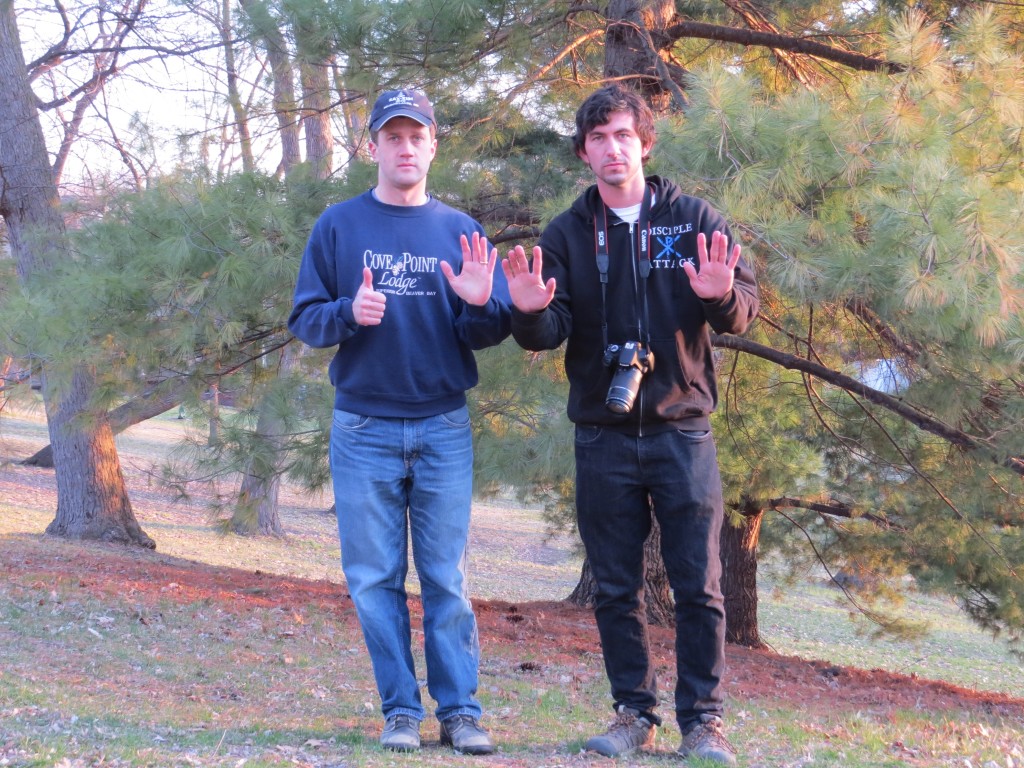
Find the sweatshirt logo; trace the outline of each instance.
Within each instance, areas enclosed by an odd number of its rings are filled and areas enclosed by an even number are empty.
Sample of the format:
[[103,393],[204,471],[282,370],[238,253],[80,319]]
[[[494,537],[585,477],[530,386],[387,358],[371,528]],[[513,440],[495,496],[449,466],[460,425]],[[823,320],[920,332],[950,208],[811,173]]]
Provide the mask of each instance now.
[[655,258],[660,260],[665,259],[678,258],[679,254],[675,250],[673,246],[681,237],[681,235],[673,236],[668,236],[655,238],[661,246],[661,250]]
[[389,293],[397,295],[433,295],[437,291],[420,289],[419,285],[422,275],[437,272],[438,257],[417,256],[406,252],[396,254],[375,253],[371,250],[366,250],[363,257],[363,264],[375,272],[374,288],[381,293]]
[[685,261],[693,261],[692,257],[686,258],[676,249],[685,234],[693,231],[693,223],[687,223],[671,226],[656,226],[651,228],[652,237],[656,244],[655,249],[659,249],[652,260],[652,266],[657,269],[673,269],[680,268]]

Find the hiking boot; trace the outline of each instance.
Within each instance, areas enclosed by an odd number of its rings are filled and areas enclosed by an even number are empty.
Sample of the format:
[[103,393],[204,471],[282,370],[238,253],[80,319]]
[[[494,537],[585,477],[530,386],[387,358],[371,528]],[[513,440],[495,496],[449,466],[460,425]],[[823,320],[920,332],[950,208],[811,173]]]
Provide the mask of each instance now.
[[414,751],[420,749],[420,724],[418,720],[406,714],[396,714],[386,718],[385,725],[380,737],[380,744],[385,749],[395,751]]
[[653,746],[656,734],[656,725],[645,717],[641,716],[637,710],[622,705],[618,707],[615,720],[604,734],[591,738],[586,742],[585,749],[610,757],[627,755],[639,748],[645,749]]
[[683,735],[678,754],[684,757],[696,757],[728,765],[736,765],[736,757],[734,749],[725,738],[723,722],[721,718],[714,715],[702,714],[698,722],[694,723]]
[[457,752],[473,755],[484,755],[491,754],[494,750],[494,744],[489,734],[479,723],[477,719],[469,715],[459,714],[448,718],[440,722],[440,742],[442,746],[450,746]]

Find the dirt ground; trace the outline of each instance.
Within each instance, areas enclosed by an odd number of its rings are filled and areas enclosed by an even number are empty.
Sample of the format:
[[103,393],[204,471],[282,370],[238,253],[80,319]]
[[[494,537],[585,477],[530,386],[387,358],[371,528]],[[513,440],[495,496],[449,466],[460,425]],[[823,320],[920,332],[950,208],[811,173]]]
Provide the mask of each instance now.
[[[61,543],[58,547],[38,536],[25,536],[0,559],[0,579],[17,571],[20,582],[52,583],[68,576],[68,547],[75,547],[75,571],[79,589],[105,597],[131,592],[134,604],[156,608],[168,596],[164,585],[176,583],[176,599],[186,602],[210,600],[225,610],[244,611],[245,604],[292,609],[300,605],[336,611],[354,621],[354,612],[342,608],[349,601],[343,585],[195,563],[150,552],[133,551],[117,545]],[[725,688],[733,696],[754,700],[798,702],[807,711],[834,712],[841,709],[881,713],[902,709],[934,711],[974,710],[1012,717],[1024,717],[1024,700],[996,693],[973,691],[945,683],[877,670],[863,670],[778,655],[770,651],[729,646]],[[474,600],[481,636],[482,653],[486,656],[489,649],[529,648],[532,658],[544,659],[546,664],[571,664],[582,655],[601,653],[591,612],[562,602],[511,602]],[[650,635],[657,662],[670,679],[674,662],[672,630],[654,627]],[[412,608],[416,624],[421,617],[418,601],[413,601]]]
[[[0,579],[17,570],[20,581],[30,583],[32,574],[44,584],[68,575],[68,556],[73,556],[80,589],[107,595],[132,593],[134,601],[156,605],[167,596],[161,586],[175,582],[180,600],[211,598],[226,610],[244,610],[237,597],[266,606],[316,605],[330,610],[348,601],[344,585],[326,580],[302,579],[237,568],[219,567],[154,553],[98,544],[54,546],[54,540],[34,534],[17,535],[16,547],[5,544],[0,552]],[[902,709],[933,711],[973,710],[1024,718],[1024,699],[880,670],[865,670],[780,655],[770,651],[728,646],[724,685],[730,696],[769,702],[796,702],[809,711],[859,710],[878,713]],[[601,654],[591,611],[562,602],[519,602],[475,600],[483,656],[490,646],[529,648],[533,658],[568,664],[586,654]],[[52,471],[17,466],[10,460],[28,455],[31,442],[12,442],[9,435],[0,453],[0,489],[0,502],[26,508],[55,507],[55,491]],[[650,637],[663,680],[674,678],[673,630],[653,627]],[[158,508],[156,496],[164,496],[136,469],[127,471],[137,502]],[[418,602],[412,604],[415,620],[421,620]]]

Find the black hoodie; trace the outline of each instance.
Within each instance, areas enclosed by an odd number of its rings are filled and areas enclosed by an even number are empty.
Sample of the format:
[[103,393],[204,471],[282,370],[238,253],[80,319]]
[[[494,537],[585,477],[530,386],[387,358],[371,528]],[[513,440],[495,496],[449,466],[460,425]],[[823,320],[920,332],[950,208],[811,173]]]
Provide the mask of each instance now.
[[[631,434],[644,434],[673,429],[701,430],[710,428],[708,416],[718,404],[710,332],[742,334],[757,315],[760,300],[752,269],[742,257],[736,268],[733,291],[721,301],[704,301],[694,294],[682,265],[685,260],[698,266],[696,235],[704,231],[709,248],[713,231],[720,230],[729,237],[730,253],[734,241],[725,219],[704,200],[685,195],[675,183],[653,175],[646,180],[653,190],[649,229],[651,268],[648,279],[640,279],[634,228],[607,211],[610,261],[605,302],[596,260],[595,212],[600,212],[599,225],[603,230],[604,210],[596,184],[587,189],[570,208],[551,221],[540,238],[544,279],[555,277],[557,291],[547,309],[535,314],[513,310],[512,335],[527,350],[555,349],[566,339],[565,367],[570,385],[567,412],[573,423],[604,426]],[[602,317],[607,314],[607,343],[641,342],[653,351],[654,367],[643,377],[633,409],[627,414],[616,414],[605,406],[614,367],[606,364]]]

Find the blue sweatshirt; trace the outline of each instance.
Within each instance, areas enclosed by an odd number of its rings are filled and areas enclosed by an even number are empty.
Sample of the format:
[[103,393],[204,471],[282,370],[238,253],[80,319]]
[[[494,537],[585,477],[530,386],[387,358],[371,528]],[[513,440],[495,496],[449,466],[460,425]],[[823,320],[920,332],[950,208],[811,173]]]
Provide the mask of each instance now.
[[[466,391],[477,384],[478,376],[473,350],[498,344],[510,333],[511,317],[507,285],[500,267],[495,268],[492,295],[486,306],[468,305],[454,293],[438,264],[448,260],[457,275],[463,262],[459,235],[484,231],[474,219],[432,198],[423,206],[394,206],[379,202],[369,191],[350,200],[330,206],[315,223],[302,258],[288,329],[309,346],[320,348],[339,347],[329,367],[329,377],[336,390],[335,408],[368,416],[413,418],[437,415],[466,405]],[[373,271],[373,289],[387,295],[385,311],[380,326],[358,326],[353,318],[352,301],[362,282],[364,265]]]

